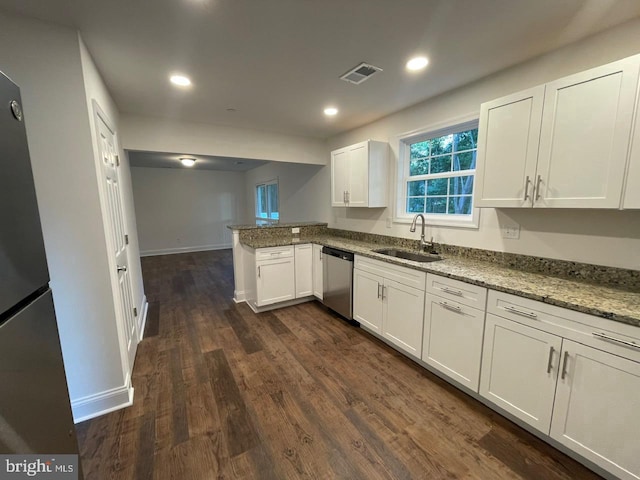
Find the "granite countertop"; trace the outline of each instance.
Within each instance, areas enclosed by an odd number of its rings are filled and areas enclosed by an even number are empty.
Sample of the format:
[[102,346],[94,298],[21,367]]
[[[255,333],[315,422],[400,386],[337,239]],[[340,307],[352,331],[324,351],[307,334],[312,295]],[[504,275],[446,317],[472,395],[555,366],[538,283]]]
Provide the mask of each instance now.
[[632,292],[605,286],[601,286],[562,278],[512,269],[484,261],[449,255],[439,262],[423,263],[387,256],[373,251],[388,246],[381,244],[376,244],[339,237],[316,235],[310,236],[256,239],[241,241],[249,248],[262,248],[307,243],[313,243],[340,249],[364,256],[430,273],[436,274],[473,284],[585,313],[640,327],[640,292]]
[[290,223],[264,224],[263,225],[251,224],[242,224],[228,225],[227,228],[233,230],[247,230],[254,229],[277,228],[293,228],[297,227],[318,226],[323,226],[325,227],[329,224],[321,222],[294,222]]

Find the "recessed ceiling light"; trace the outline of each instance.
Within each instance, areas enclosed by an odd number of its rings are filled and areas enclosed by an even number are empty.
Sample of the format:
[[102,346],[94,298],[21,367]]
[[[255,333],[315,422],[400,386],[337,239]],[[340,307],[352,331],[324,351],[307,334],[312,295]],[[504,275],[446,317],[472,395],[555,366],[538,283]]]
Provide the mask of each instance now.
[[334,107],[328,107],[324,109],[324,114],[328,116],[334,116],[338,113],[338,109]]
[[408,70],[413,71],[421,70],[427,66],[429,62],[427,58],[425,57],[414,57],[407,62],[406,67]]
[[182,157],[184,158],[180,158],[181,163],[185,166],[187,167],[191,167],[195,165],[196,160],[192,158]]
[[178,86],[182,87],[186,87],[191,85],[191,80],[187,77],[183,75],[175,74],[177,75],[172,75],[170,78],[171,83]]

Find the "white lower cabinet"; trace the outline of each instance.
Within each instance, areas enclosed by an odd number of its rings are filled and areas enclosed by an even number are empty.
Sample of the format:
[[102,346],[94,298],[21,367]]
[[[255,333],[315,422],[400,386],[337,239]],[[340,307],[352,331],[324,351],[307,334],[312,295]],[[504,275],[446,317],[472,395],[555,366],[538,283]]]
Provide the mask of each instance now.
[[640,479],[640,363],[565,339],[563,344],[561,376],[558,382],[551,426],[551,437],[622,479]]
[[355,256],[353,318],[363,327],[381,336],[404,352],[417,358],[421,357],[424,308],[425,273],[363,257]]
[[422,360],[434,368],[452,379],[478,393],[485,315],[484,310],[479,310],[451,300],[427,293],[426,295],[422,355]]
[[322,247],[321,245],[313,244],[312,249],[313,260],[312,261],[313,289],[313,295],[322,301],[323,297],[323,260]]
[[313,258],[313,250],[311,244],[304,244],[300,245],[295,245],[295,298],[301,298],[313,295],[313,270],[312,266]]
[[488,313],[486,317],[481,379],[479,394],[526,423],[547,434],[550,427],[562,339],[561,337],[502,318]]
[[256,287],[257,298],[256,305],[259,307],[293,299],[296,297],[294,257],[289,257],[257,262],[256,266],[257,282]]

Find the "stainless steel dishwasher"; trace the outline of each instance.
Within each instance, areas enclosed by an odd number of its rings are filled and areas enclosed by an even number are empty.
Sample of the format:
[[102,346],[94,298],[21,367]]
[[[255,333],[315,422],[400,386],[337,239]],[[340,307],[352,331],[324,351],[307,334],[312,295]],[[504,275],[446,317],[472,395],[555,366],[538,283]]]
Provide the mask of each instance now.
[[325,246],[322,250],[324,262],[323,269],[323,304],[349,320],[353,320],[352,311],[352,301],[353,267],[354,256],[352,253]]

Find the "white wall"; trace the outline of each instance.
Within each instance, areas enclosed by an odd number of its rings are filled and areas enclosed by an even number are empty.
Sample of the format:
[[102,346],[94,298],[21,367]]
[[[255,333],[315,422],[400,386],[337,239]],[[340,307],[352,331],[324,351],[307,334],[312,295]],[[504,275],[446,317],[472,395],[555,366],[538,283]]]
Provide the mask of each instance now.
[[[565,210],[504,210],[482,209],[479,230],[435,227],[431,229],[436,241],[450,244],[591,263],[625,268],[640,269],[640,212]],[[478,111],[482,102],[552,80],[573,73],[635,54],[640,51],[637,40],[640,36],[640,20],[636,20],[494,75],[389,116],[364,127],[329,138],[328,143],[327,159],[331,150],[368,139],[390,141],[394,170],[398,154],[398,135]],[[418,233],[411,235],[407,224],[396,224],[386,229],[386,219],[394,214],[391,208],[383,209],[329,208],[329,184],[326,180],[323,197],[316,199],[330,210],[331,227],[419,239]],[[520,240],[506,240],[501,238],[499,227],[508,218],[521,224],[522,230]],[[390,181],[390,192],[395,192],[395,184]],[[423,75],[428,82],[428,69]]]
[[0,68],[21,87],[26,126],[57,317],[71,399],[73,404],[124,384],[108,266],[106,244],[98,193],[92,140],[78,38],[73,30],[25,18],[0,14]]
[[193,170],[166,168],[145,168],[133,167],[131,171],[140,245],[142,255],[162,254],[232,247],[231,231],[225,225],[244,223],[245,202],[244,193],[245,189],[244,172],[204,170]]
[[157,118],[123,115],[121,122],[123,147],[128,150],[135,150],[218,156],[323,165],[327,163],[325,145],[323,140],[312,138],[218,125],[181,122]]
[[320,166],[273,162],[246,172],[246,222],[251,223],[255,221],[255,188],[258,183],[277,178],[279,185],[279,204],[280,222],[318,221],[329,222],[331,216],[326,205],[329,199],[329,191],[326,183],[330,181],[330,169]]

